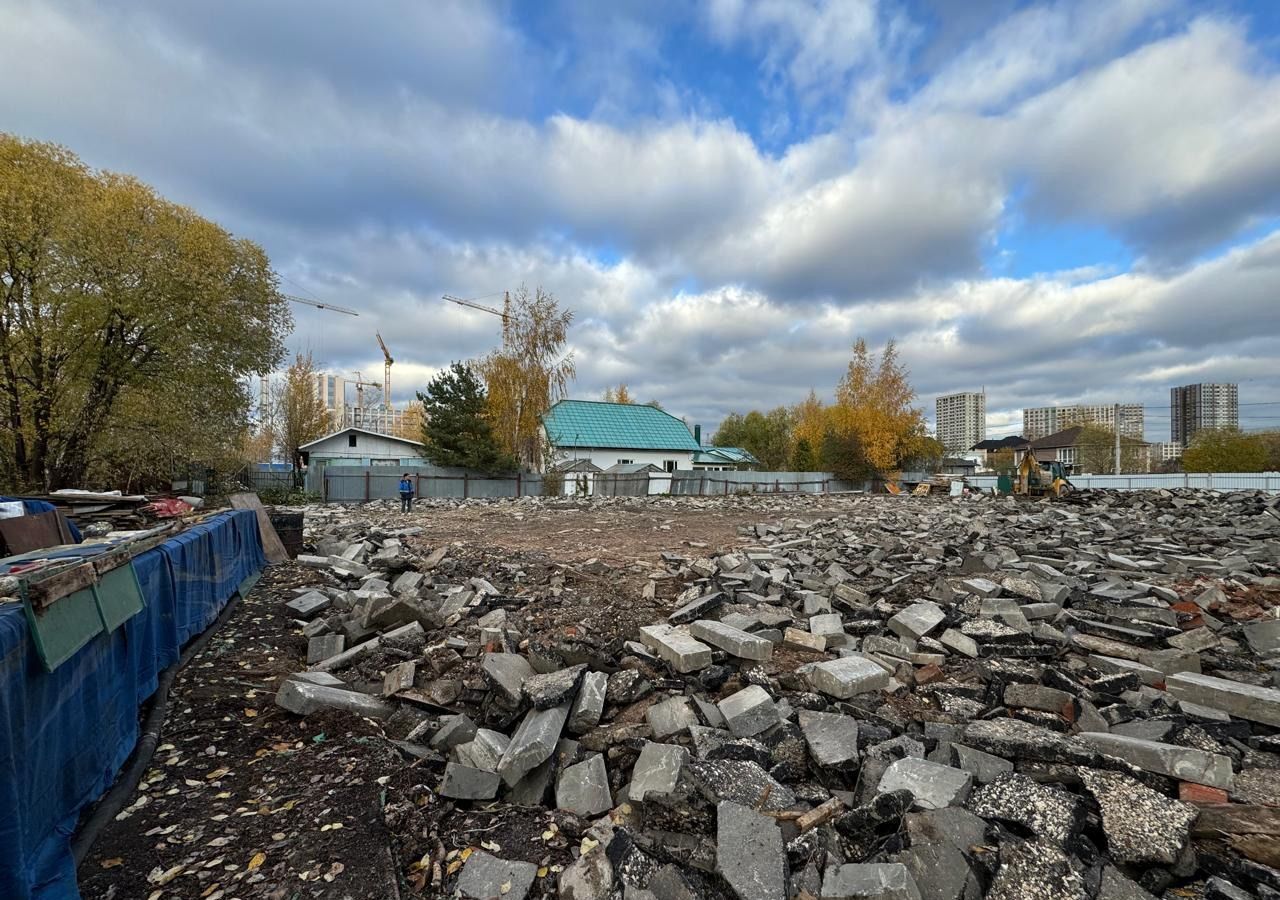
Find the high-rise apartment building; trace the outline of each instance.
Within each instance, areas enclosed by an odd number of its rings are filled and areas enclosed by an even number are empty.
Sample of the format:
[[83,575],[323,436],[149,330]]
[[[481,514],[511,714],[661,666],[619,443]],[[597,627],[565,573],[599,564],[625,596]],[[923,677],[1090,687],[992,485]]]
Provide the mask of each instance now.
[[985,392],[964,392],[938,397],[936,401],[936,437],[945,447],[948,452],[966,453],[986,437]]
[[1208,429],[1239,428],[1238,395],[1238,385],[1233,383],[1200,383],[1171,388],[1171,441],[1187,445],[1198,431]]
[[316,373],[315,378],[315,387],[318,396],[328,412],[332,426],[336,429],[342,427],[344,412],[346,405],[346,381],[342,376],[325,373]]
[[[1077,425],[1095,425],[1114,431],[1116,427],[1117,404],[1075,404],[1077,405],[1023,408],[1023,435],[1029,440],[1034,440]],[[1143,407],[1139,404],[1118,404],[1120,419],[1119,429],[1121,436],[1144,440],[1145,426]]]

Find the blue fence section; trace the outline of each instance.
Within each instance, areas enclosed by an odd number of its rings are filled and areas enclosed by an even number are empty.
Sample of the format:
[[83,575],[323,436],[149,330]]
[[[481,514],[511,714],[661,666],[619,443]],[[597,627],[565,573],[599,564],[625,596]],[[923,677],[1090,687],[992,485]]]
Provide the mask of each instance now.
[[[1106,475],[1073,475],[1068,478],[1074,486],[1080,489],[1149,490],[1188,488],[1230,491],[1241,490],[1258,490],[1273,493],[1280,493],[1280,473],[1184,473],[1162,474]],[[996,488],[997,476],[993,475],[968,476],[965,481],[972,487],[988,490]]]
[[52,673],[46,672],[36,653],[20,603],[0,607],[0,840],[0,896],[8,900],[76,900],[79,896],[70,843],[80,812],[108,789],[138,740],[138,708],[156,690],[158,674],[178,659],[183,645],[210,624],[241,584],[265,566],[255,512],[246,510],[221,514],[142,554],[133,561],[147,603],[143,611],[110,634],[98,636]]

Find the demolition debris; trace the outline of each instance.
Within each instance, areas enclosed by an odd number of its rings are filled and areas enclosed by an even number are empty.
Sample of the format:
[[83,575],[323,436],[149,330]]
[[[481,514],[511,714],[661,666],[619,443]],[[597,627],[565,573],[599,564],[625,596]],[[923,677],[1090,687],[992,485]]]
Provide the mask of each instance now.
[[[381,813],[395,850],[401,896],[612,898],[900,898],[904,900],[1083,900],[1280,897],[1280,499],[1256,493],[1078,493],[1070,503],[981,498],[792,498],[544,500],[437,502],[406,518],[381,505],[308,510],[308,580],[279,601],[296,626],[296,671],[280,683],[274,701],[292,716],[358,716],[393,745],[399,761]],[[682,512],[718,508],[756,513],[734,546],[668,546],[625,562],[556,558],[553,534],[590,510]],[[549,550],[502,554],[477,543],[429,541],[430,521],[454,507],[545,530]],[[344,896],[386,896],[385,888],[348,884]],[[299,896],[325,896],[303,881],[290,887]]]

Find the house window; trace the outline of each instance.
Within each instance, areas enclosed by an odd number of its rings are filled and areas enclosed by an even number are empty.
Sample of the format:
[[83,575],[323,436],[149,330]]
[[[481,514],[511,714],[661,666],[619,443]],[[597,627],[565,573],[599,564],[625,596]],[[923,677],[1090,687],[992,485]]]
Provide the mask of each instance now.
[[353,448],[357,446],[357,434],[351,433],[348,438],[349,442],[349,447]]
[[670,473],[676,471],[677,467],[677,460],[664,460],[663,465],[666,472]]

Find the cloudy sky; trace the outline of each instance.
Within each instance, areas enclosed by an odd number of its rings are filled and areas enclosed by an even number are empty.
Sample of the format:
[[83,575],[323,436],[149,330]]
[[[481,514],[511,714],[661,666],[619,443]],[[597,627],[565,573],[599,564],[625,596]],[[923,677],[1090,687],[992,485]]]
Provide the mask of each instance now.
[[497,304],[508,287],[542,284],[577,314],[572,339],[580,374],[571,396],[595,398],[612,382],[711,429],[727,412],[792,403],[812,389],[829,396],[859,334],[874,344],[896,337],[929,416],[937,393],[986,388],[991,436],[1016,432],[1024,404],[1142,401],[1150,440],[1168,439],[1168,387],[1195,381],[1239,381],[1244,427],[1280,426],[1280,4],[1267,0],[1105,0],[1031,4],[1004,0],[612,0],[349,2],[222,0],[216,3],[0,0],[0,129],[68,145],[93,166],[131,172],[268,249],[288,291],[360,309],[358,320],[297,306],[293,349],[311,349],[329,370],[381,374],[376,328],[396,353],[395,392],[402,398],[451,360],[484,354],[499,338],[496,319],[441,302],[443,292]]

